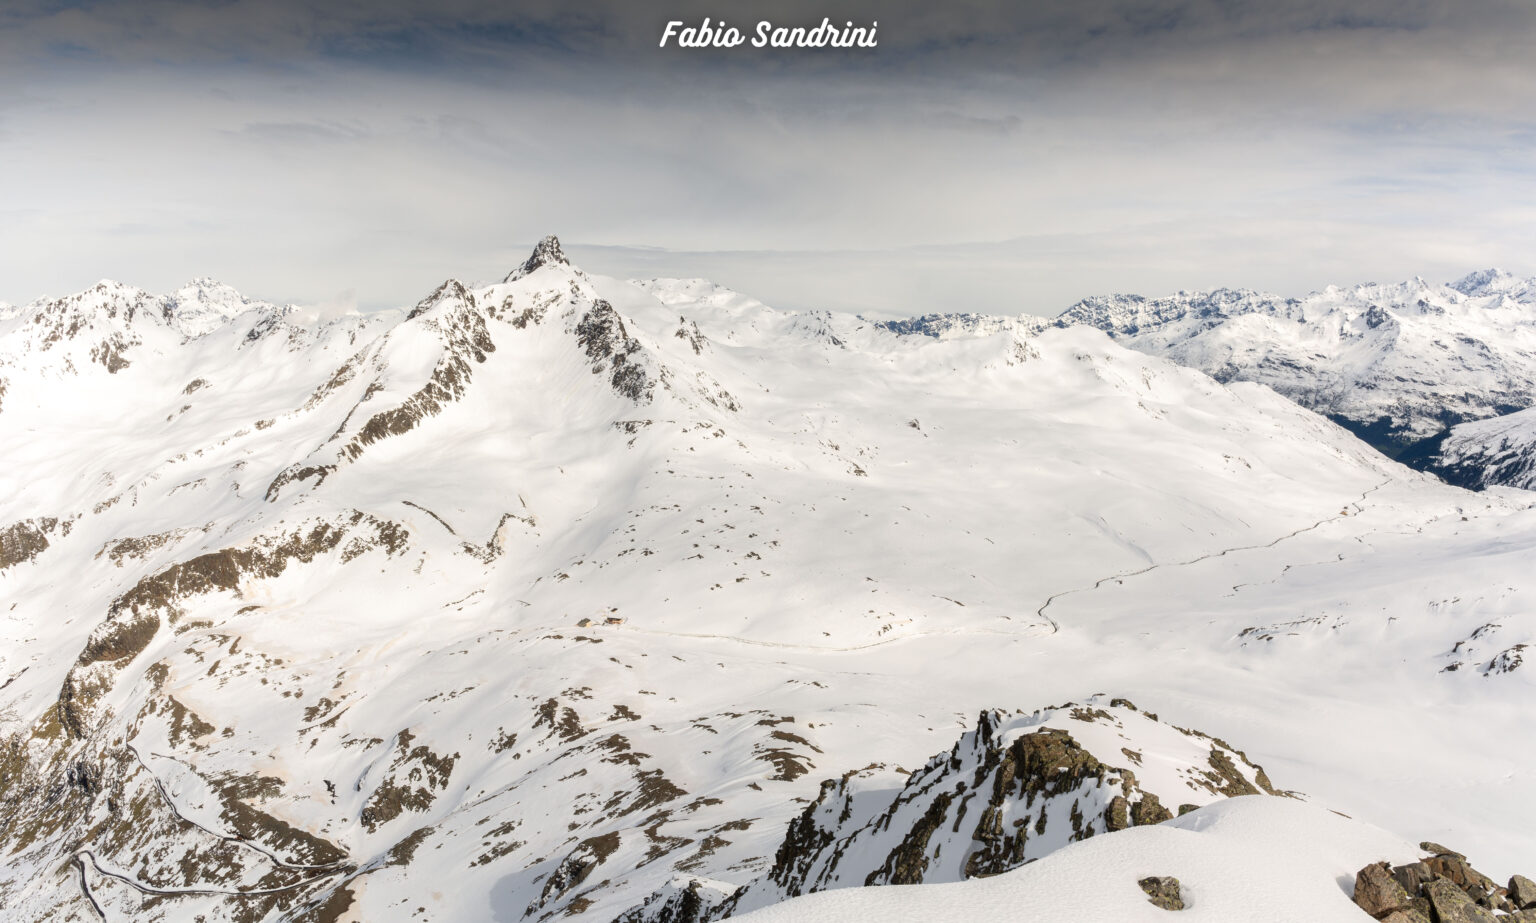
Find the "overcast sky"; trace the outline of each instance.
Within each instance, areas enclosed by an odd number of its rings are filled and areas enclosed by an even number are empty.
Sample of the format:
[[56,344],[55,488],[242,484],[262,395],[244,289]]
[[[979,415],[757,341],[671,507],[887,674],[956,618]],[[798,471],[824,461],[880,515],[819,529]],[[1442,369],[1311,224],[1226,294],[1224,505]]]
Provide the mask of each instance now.
[[[775,304],[897,315],[943,310],[1053,314],[1087,294],[1245,286],[1298,295],[1328,284],[1423,277],[1440,282],[1489,265],[1536,276],[1536,3],[1531,0],[1089,0],[916,3],[779,2],[338,2],[85,2],[12,0],[0,10],[0,299],[17,303],[78,290],[105,276],[159,292],[208,274],[259,298],[308,304],[354,299],[365,309],[413,303],[447,276],[484,281],[504,274],[539,236],[556,232],[584,268],[613,275],[704,275]],[[656,47],[668,18],[695,23],[707,14],[741,26],[879,20],[877,49],[691,51]]]

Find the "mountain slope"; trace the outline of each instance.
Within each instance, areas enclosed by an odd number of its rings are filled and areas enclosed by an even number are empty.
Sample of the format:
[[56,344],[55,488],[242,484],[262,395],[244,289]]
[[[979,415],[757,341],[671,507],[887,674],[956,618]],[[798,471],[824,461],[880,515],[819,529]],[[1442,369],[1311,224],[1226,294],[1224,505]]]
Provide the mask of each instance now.
[[935,923],[1003,919],[1160,921],[1170,912],[1153,905],[1137,881],[1157,876],[1177,879],[1184,904],[1175,919],[1227,923],[1265,923],[1276,920],[1305,920],[1317,923],[1359,923],[1370,918],[1351,902],[1338,880],[1349,880],[1362,865],[1389,858],[1406,861],[1417,854],[1412,844],[1360,822],[1286,799],[1240,798],[1218,803],[1156,827],[1139,828],[1071,845],[1041,861],[994,878],[960,885],[925,885],[917,888],[844,890],[804,897],[739,918],[745,923],[840,923],[875,919]]
[[[818,796],[820,782],[880,761],[891,768],[890,789],[973,726],[975,716],[1112,693],[1242,747],[1286,784],[1411,836],[1454,832],[1512,863],[1535,816],[1511,794],[1528,782],[1530,669],[1482,670],[1536,631],[1526,554],[1536,540],[1534,515],[1513,492],[1469,496],[1381,458],[1339,427],[1254,384],[1224,384],[1081,327],[946,338],[903,336],[846,314],[780,311],[700,281],[619,282],[572,267],[551,238],[502,282],[476,287],[449,280],[409,310],[323,322],[293,310],[256,308],[195,336],[171,329],[149,295],[89,295],[114,309],[37,350],[42,322],[13,318],[0,339],[10,389],[0,410],[0,784],[4,789],[0,905],[26,918],[137,914],[152,919],[616,919],[683,880],[707,881],[720,898],[769,874],[789,827]],[[77,359],[117,332],[124,368]],[[1415,765],[1414,773],[1361,775],[1361,751],[1385,765]],[[1469,710],[1505,735],[1463,736]],[[1487,795],[1472,808],[1455,794],[1470,785]]]
[[1438,475],[1448,482],[1475,489],[1501,485],[1536,491],[1536,407],[1502,416],[1458,425],[1423,445],[1414,464]]
[[1458,436],[1456,457],[1437,469],[1430,460],[1447,428],[1513,413],[1536,403],[1536,282],[1494,270],[1484,270],[1443,286],[1419,280],[1393,285],[1366,284],[1347,289],[1333,287],[1297,300],[1243,290],[1220,289],[1151,299],[1133,295],[1100,296],[1081,301],[1053,319],[938,313],[879,325],[895,333],[947,339],[1010,331],[1028,335],[1053,327],[1081,325],[1102,329],[1123,345],[1205,371],[1220,381],[1256,381],[1343,425],[1391,457],[1450,474],[1453,483],[1477,487],[1514,483],[1497,446],[1472,447],[1472,436]]

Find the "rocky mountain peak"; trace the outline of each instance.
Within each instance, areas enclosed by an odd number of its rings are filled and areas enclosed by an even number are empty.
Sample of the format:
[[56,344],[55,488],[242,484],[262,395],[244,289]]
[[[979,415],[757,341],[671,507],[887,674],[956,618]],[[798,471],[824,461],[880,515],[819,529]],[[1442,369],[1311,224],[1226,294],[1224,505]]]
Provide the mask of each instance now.
[[160,299],[162,315],[169,324],[184,336],[195,337],[211,332],[233,318],[255,307],[273,307],[247,298],[233,287],[207,276],[196,278]]
[[509,282],[526,276],[540,268],[549,265],[571,265],[564,254],[558,239],[555,235],[548,235],[538,242],[527,260],[505,278]]
[[1513,274],[1498,268],[1490,268],[1475,271],[1449,284],[1449,287],[1469,297],[1473,297],[1509,293],[1529,287],[1528,282]]
[[442,283],[430,294],[419,302],[407,315],[407,319],[415,318],[446,302],[453,302],[473,306],[474,297],[460,280],[450,278]]
[[203,276],[192,279],[166,297],[187,300],[192,299],[203,301],[232,299],[236,300],[244,300],[243,296],[232,286],[207,276]]
[[115,319],[120,317],[130,320],[136,315],[137,309],[148,297],[147,293],[123,283],[103,278],[90,288],[73,295],[34,302],[32,306],[39,309],[38,319],[49,318],[55,319],[66,318],[83,324],[87,318],[100,318]]

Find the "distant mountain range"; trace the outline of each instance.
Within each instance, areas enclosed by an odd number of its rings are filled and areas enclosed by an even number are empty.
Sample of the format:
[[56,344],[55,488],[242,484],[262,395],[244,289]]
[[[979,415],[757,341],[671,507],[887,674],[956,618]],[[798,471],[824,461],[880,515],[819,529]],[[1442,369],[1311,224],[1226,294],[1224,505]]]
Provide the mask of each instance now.
[[943,314],[880,323],[893,332],[937,337],[972,336],[1007,330],[1029,335],[1053,327],[1084,325],[1104,330],[1120,344],[1202,370],[1220,381],[1255,381],[1341,424],[1384,453],[1466,487],[1529,486],[1536,459],[1536,439],[1528,424],[1473,425],[1536,405],[1536,281],[1488,269],[1441,286],[1418,279],[1398,284],[1335,287],[1298,299],[1232,289],[1181,293],[1163,298],[1117,295],[1087,298],[1052,319]]

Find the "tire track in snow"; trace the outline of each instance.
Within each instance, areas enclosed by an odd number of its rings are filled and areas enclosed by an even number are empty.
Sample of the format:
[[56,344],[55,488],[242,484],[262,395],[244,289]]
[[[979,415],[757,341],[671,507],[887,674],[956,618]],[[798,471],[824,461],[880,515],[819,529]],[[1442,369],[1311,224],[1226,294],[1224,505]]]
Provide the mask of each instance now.
[[[1209,553],[1184,561],[1155,564],[1137,570],[1113,574],[1099,579],[1090,586],[1074,588],[1051,595],[1036,611],[1036,615],[1050,624],[1053,634],[1060,632],[1060,625],[1055,619],[1046,614],[1046,610],[1058,599],[1073,594],[1093,591],[1112,580],[1123,580],[1142,575],[1164,568],[1189,566],[1236,552],[1271,548],[1282,542],[1314,530],[1328,523],[1337,521],[1348,516],[1346,511],[1337,515],[1324,518],[1265,543],[1233,547]],[[1392,479],[1387,479],[1366,490],[1349,504],[1357,512],[1363,512],[1361,505],[1370,494],[1390,483]]]
[[967,626],[938,630],[920,631],[861,644],[841,647],[760,640],[731,635],[700,633],[686,633],[627,626],[611,628],[615,631],[699,640],[718,640],[753,646],[830,654],[850,653],[897,643],[931,637],[968,634],[992,634],[1016,638],[1025,632],[1019,631],[1007,631],[971,626]]

